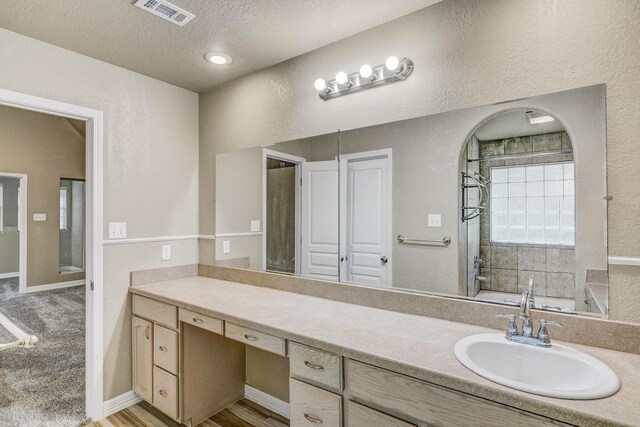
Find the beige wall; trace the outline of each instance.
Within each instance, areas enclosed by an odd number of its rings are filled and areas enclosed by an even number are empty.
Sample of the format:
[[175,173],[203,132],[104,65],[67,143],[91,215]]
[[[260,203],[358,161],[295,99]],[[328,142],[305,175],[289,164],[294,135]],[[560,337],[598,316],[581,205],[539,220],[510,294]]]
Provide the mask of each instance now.
[[0,178],[0,183],[3,187],[3,213],[2,217],[3,223],[3,229],[0,235],[0,274],[15,273],[19,273],[19,243],[18,220],[18,195],[19,179],[13,178]]
[[[60,117],[0,106],[0,153],[0,172],[22,173],[27,175],[27,283],[27,287],[84,279],[84,273],[59,274],[59,198],[60,178],[85,179],[85,141],[67,121]],[[34,213],[43,213],[47,215],[46,221],[38,222],[33,221]]]
[[[330,132],[339,129],[344,130],[601,83],[607,84],[607,143],[609,192],[614,198],[608,209],[609,255],[640,257],[640,241],[628,238],[631,230],[639,233],[640,187],[627,185],[640,179],[640,151],[635,149],[637,135],[640,131],[640,84],[640,68],[637,61],[637,41],[640,37],[640,3],[632,0],[571,0],[557,1],[535,0],[524,2],[505,0],[447,0],[435,5],[309,53],[218,87],[200,97],[200,160],[202,165],[212,164],[214,153]],[[389,54],[411,57],[416,66],[414,73],[406,82],[325,102],[319,100],[312,81],[319,76],[331,77],[338,69],[355,70],[364,62],[381,62]],[[640,321],[636,308],[640,301],[640,290],[629,293],[627,283],[640,280],[640,268],[612,267],[611,272],[611,319]],[[200,230],[207,234],[214,226],[214,184],[215,175],[211,168],[201,167]]]
[[[104,239],[107,239],[108,222],[127,221],[129,238],[189,235],[198,234],[198,95],[194,93],[97,60],[4,30],[0,30],[0,88],[16,91],[104,111]],[[130,305],[128,293],[129,271],[197,262],[197,239],[169,242],[172,246],[172,261],[160,261],[162,242],[104,246],[104,344],[105,348],[104,379],[105,400],[131,390],[130,367]]]

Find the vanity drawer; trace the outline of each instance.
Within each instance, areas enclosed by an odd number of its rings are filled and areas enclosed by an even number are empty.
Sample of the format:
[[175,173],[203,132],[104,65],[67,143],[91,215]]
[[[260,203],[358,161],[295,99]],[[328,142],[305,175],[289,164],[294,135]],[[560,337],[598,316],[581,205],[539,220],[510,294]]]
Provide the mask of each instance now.
[[324,385],[337,391],[342,390],[342,366],[341,357],[337,355],[293,342],[289,342],[290,372],[292,377],[304,379]]
[[157,325],[154,329],[154,364],[163,369],[176,375],[178,374],[178,333],[169,329]]
[[451,390],[399,374],[351,360],[348,360],[349,399],[356,400],[399,415],[404,415],[429,424],[447,426],[451,425],[478,426],[496,425],[539,426],[561,425],[561,423],[528,414],[509,407],[491,402],[463,393]]
[[177,307],[173,305],[137,295],[133,295],[132,302],[132,310],[135,315],[145,318],[154,322],[168,327],[173,329],[177,329]]
[[286,348],[284,339],[243,327],[227,322],[226,326],[225,335],[227,337],[244,343],[264,350],[284,356],[286,356]]
[[153,380],[153,406],[175,420],[178,418],[178,381],[177,377],[166,372],[154,365]]
[[218,334],[223,335],[223,322],[222,320],[207,316],[184,309],[180,308],[179,311],[179,319],[181,322],[188,323],[193,325],[210,331]]
[[349,427],[416,427],[416,424],[411,424],[372,409],[351,401],[348,401],[348,423]]
[[301,382],[294,379],[290,379],[290,418],[291,426],[309,426],[322,425],[322,427],[341,427],[342,400],[341,396]]

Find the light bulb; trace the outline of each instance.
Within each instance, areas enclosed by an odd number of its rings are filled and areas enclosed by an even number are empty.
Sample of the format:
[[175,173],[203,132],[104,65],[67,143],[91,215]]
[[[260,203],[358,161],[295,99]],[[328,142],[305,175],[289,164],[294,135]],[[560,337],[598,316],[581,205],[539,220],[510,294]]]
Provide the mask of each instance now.
[[314,84],[315,89],[318,91],[322,91],[326,89],[327,85],[324,79],[317,79]]
[[394,56],[389,56],[391,57],[388,57],[385,63],[386,68],[391,71],[395,71],[398,68],[399,62],[398,58]]
[[371,77],[373,72],[372,67],[366,64],[364,65],[362,65],[359,71],[360,75],[364,78],[368,78]]
[[335,77],[336,82],[341,85],[347,83],[348,81],[348,77],[346,73],[344,72],[338,72]]

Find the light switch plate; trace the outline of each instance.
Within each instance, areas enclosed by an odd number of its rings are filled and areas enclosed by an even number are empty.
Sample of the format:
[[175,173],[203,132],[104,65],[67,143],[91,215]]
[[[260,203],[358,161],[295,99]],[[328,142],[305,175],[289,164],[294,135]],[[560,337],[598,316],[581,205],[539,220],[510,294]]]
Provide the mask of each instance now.
[[428,227],[441,227],[441,214],[428,214]]
[[252,220],[251,222],[250,229],[251,227],[251,232],[259,232],[260,230],[260,220]]
[[225,254],[229,254],[230,252],[230,241],[226,240],[224,241],[223,242],[223,253]]
[[109,239],[123,239],[127,237],[127,222],[109,222]]
[[33,221],[37,221],[38,222],[42,221],[46,221],[46,214],[42,213],[38,213],[40,214],[33,214]]
[[163,245],[162,248],[161,254],[161,258],[163,261],[170,260],[171,258],[171,245]]

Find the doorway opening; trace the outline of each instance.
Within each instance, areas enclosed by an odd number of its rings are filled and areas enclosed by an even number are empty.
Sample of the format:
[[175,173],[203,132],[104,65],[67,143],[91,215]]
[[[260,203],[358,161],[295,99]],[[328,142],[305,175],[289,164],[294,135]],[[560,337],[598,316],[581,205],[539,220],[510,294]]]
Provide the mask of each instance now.
[[[29,190],[27,194],[26,176],[20,186],[21,213],[20,236],[24,240],[23,251],[29,247],[27,237],[55,242],[55,248],[39,257],[21,258],[19,291],[5,300],[4,311],[12,321],[26,331],[40,330],[41,338],[34,349],[14,348],[2,352],[3,362],[0,366],[8,384],[15,385],[21,380],[38,380],[34,366],[44,366],[58,371],[47,372],[51,378],[35,389],[44,393],[12,394],[10,401],[16,404],[2,407],[1,424],[16,425],[15,417],[28,418],[36,424],[65,425],[64,416],[70,414],[76,423],[88,418],[99,419],[103,417],[103,392],[102,259],[102,112],[21,93],[0,89],[0,108],[16,115],[36,114],[51,122],[57,119],[57,132],[72,130],[73,124],[81,124],[87,131],[79,140],[83,150],[80,161],[87,177],[71,174],[72,178],[86,178],[84,197],[86,205],[83,221],[84,231],[84,271],[70,273],[82,276],[82,283],[67,287],[59,286],[59,211],[60,178],[69,177],[67,173],[39,184],[41,169],[32,172],[21,170],[19,150],[20,145],[10,140],[2,150],[4,159],[10,159],[10,166],[0,165],[0,170],[29,175]],[[39,272],[31,272],[31,267],[43,261],[53,264],[55,276],[50,280],[44,280]],[[46,208],[36,203],[35,190],[44,188],[55,207]],[[46,401],[47,395],[65,405],[59,405],[60,417],[56,418]],[[78,381],[82,388],[79,394],[67,399],[71,380]],[[21,369],[11,369],[11,356],[17,361],[32,362]],[[4,138],[19,136],[4,131],[14,122],[6,121],[2,125]],[[57,151],[55,160],[64,160],[70,153],[62,149]],[[51,340],[48,335],[54,329],[65,333]],[[69,369],[71,364],[78,364],[79,358],[84,365],[80,370]],[[13,331],[2,329],[3,338],[10,338]],[[43,153],[37,150],[27,157],[41,157]],[[33,126],[27,130],[43,132],[41,127]],[[70,346],[74,349],[70,357]],[[48,164],[55,159],[50,157]]]
[[263,221],[264,227],[262,261],[265,270],[283,273],[300,274],[301,248],[300,230],[301,222],[301,184],[302,164],[306,162],[305,158],[263,148]]

